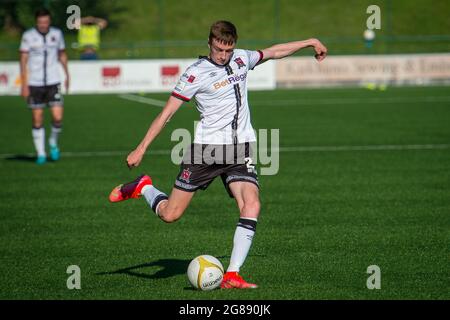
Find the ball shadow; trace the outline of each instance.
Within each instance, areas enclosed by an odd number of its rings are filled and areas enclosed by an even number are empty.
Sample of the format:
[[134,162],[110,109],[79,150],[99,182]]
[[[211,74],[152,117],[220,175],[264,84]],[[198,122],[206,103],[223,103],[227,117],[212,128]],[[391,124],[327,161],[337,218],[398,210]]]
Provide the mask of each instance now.
[[[131,276],[148,279],[160,279],[167,278],[181,274],[185,274],[188,266],[191,260],[171,259],[160,259],[153,262],[145,263],[116,270],[96,273],[96,275],[112,275],[119,274]],[[163,268],[151,274],[146,273],[144,269],[154,267],[157,266]]]

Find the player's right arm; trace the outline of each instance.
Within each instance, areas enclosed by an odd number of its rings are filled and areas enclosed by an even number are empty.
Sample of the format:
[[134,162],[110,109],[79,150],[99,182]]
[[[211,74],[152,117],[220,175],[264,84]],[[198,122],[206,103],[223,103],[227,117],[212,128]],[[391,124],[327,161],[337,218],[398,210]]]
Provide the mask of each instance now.
[[189,102],[199,89],[201,84],[199,77],[198,70],[194,67],[190,66],[180,78],[163,110],[153,121],[147,133],[142,141],[135,150],[128,155],[127,162],[129,168],[135,167],[139,165],[147,148],[161,131],[165,125],[184,102]]
[[22,97],[27,98],[29,95],[29,91],[27,73],[27,69],[28,59],[29,55],[28,52],[22,52],[24,51],[20,52],[20,64],[21,84],[21,93]]
[[129,154],[126,160],[129,168],[136,167],[139,165],[146,151],[149,146],[162,130],[166,124],[180,107],[184,101],[181,100],[172,96],[168,100],[166,104],[161,113],[154,119],[149,128],[145,136],[141,142],[134,151]]
[[28,63],[30,47],[30,43],[29,39],[30,37],[29,32],[25,32],[22,36],[22,37],[19,50],[20,54],[20,62],[21,88],[21,95],[25,98],[29,97],[28,76]]

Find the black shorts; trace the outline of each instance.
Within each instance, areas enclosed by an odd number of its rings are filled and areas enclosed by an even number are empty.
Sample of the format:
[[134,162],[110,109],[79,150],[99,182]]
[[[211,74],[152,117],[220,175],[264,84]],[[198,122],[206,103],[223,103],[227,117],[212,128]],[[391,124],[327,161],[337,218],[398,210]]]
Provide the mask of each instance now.
[[258,177],[252,155],[252,149],[250,143],[244,143],[235,145],[208,145],[192,144],[190,149],[183,157],[183,161],[180,166],[180,171],[176,179],[174,187],[181,190],[189,192],[194,192],[200,189],[205,190],[217,176],[220,176],[225,187],[230,197],[233,197],[229,185],[231,182],[242,181],[253,183],[259,188]]
[[47,104],[51,107],[55,105],[63,106],[63,97],[60,90],[60,84],[54,84],[56,85],[44,86],[29,86],[30,94],[28,98],[28,105],[31,109],[35,109],[44,108]]

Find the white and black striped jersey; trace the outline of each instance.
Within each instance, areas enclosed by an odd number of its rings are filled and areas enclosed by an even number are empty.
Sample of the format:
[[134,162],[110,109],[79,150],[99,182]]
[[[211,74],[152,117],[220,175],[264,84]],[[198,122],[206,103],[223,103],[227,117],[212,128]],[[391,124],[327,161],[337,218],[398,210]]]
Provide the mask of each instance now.
[[32,28],[24,32],[21,42],[20,48],[20,52],[25,52],[29,54],[28,63],[28,84],[31,86],[37,86],[54,85],[61,82],[58,62],[59,52],[65,49],[65,44],[62,31],[59,29],[51,26],[47,34],[40,33],[36,28]]
[[173,90],[172,95],[184,101],[189,101],[194,97],[200,116],[200,121],[196,128],[194,143],[203,144],[228,144],[250,142],[256,141],[256,137],[250,121],[250,112],[247,97],[247,75],[263,58],[262,51],[251,51],[239,49],[235,49],[229,62],[225,65],[217,64],[207,57],[200,57],[198,61],[188,67]]

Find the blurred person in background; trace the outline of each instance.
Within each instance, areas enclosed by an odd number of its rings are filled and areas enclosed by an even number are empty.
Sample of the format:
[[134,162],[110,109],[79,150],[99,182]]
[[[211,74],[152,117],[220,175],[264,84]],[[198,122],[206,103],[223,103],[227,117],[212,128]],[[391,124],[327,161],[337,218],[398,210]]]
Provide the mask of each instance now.
[[51,132],[49,139],[50,153],[51,160],[56,161],[60,159],[60,151],[58,145],[58,139],[62,129],[63,111],[63,98],[60,87],[61,79],[59,69],[60,62],[66,75],[65,84],[66,93],[68,91],[70,78],[68,68],[68,59],[65,50],[65,43],[63,34],[61,30],[51,26],[51,13],[46,9],[38,9],[35,14],[36,26],[23,33],[20,48],[21,95],[27,100],[28,105],[32,112],[32,135],[37,155],[36,164],[44,164],[47,160],[47,155],[45,145],[44,108],[49,105],[52,117]]
[[80,18],[80,24],[78,32],[78,46],[81,51],[80,58],[82,60],[94,60],[98,59],[98,51],[100,47],[100,31],[107,27],[108,22],[104,19],[91,16]]

